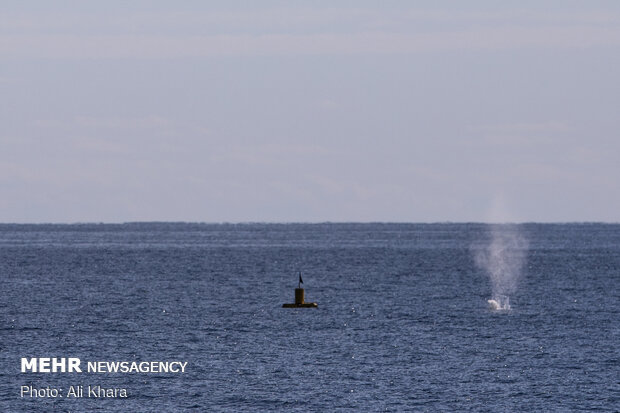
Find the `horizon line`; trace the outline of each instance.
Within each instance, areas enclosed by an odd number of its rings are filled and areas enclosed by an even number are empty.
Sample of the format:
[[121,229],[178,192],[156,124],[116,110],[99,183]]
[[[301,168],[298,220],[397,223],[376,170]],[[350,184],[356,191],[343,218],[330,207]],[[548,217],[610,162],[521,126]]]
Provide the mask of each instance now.
[[206,225],[311,225],[332,224],[336,225],[357,224],[380,224],[401,225],[405,224],[424,225],[451,224],[474,224],[499,225],[551,224],[556,225],[561,224],[574,224],[578,225],[589,224],[598,224],[615,225],[620,224],[620,221],[595,221],[591,220],[581,221],[476,221],[454,221],[450,220],[438,221],[332,221],[328,220],[324,221],[221,221],[217,222],[199,221],[165,221],[155,220],[153,221],[87,221],[65,222],[0,222],[0,225],[90,225],[125,225],[148,224],[173,224]]

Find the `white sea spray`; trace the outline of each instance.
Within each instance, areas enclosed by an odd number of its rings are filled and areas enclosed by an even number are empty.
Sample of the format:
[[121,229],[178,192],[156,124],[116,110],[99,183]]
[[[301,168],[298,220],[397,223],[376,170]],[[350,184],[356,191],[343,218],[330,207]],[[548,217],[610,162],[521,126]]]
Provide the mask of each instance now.
[[478,267],[485,271],[490,279],[492,290],[492,297],[487,301],[493,310],[510,310],[509,297],[516,291],[519,282],[523,275],[523,269],[527,260],[528,242],[517,224],[490,224],[489,229],[489,243],[475,249],[475,261]]

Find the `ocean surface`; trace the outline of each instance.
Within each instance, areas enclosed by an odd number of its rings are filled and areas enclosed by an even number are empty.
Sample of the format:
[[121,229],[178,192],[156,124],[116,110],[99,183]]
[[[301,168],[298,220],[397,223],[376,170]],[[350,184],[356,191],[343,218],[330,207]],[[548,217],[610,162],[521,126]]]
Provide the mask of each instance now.
[[[475,258],[491,244],[493,231],[503,227],[475,224],[225,224],[135,223],[118,225],[0,225],[0,412],[69,412],[354,411],[490,411],[620,411],[620,224],[523,224],[514,228],[526,242],[517,245],[524,260],[513,276],[509,310],[493,311],[487,302],[493,294],[489,275]],[[88,361],[187,361],[185,374],[161,373],[20,373],[21,357],[79,357],[84,365]],[[40,388],[96,385],[127,389],[128,398],[20,398],[22,385]],[[283,309],[281,304],[292,302],[301,270],[307,300],[319,303],[317,309]]]

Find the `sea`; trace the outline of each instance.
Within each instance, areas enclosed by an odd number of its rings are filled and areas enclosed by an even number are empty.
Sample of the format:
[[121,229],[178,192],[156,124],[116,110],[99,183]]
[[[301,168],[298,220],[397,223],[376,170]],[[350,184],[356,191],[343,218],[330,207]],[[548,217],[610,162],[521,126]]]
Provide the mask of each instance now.
[[[337,412],[417,411],[422,412],[481,412],[620,411],[620,225],[595,223],[494,225],[471,223],[408,224],[404,223],[231,224],[163,223],[130,223],[124,224],[0,225],[0,412],[267,412],[272,411]],[[87,362],[187,362],[183,373],[97,373],[86,371]],[[83,372],[61,373],[21,372],[22,358],[80,358]],[[69,387],[125,389],[128,397],[66,397]],[[503,277],[504,270],[510,273],[509,306],[494,309],[488,302],[497,292],[493,277]],[[318,308],[282,308],[282,304],[294,302],[294,288],[305,288],[305,301],[318,303]],[[505,230],[523,240],[492,251],[494,235]],[[59,397],[34,397],[24,389],[58,389]],[[498,265],[486,268],[480,254]],[[506,266],[516,255],[520,262]]]

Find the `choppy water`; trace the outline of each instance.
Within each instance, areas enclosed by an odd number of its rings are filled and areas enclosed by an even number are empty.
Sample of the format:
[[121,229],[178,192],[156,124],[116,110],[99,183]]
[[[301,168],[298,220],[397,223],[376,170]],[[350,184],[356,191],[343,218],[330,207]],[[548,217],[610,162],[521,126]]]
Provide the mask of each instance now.
[[[363,411],[616,411],[620,410],[620,225],[583,224],[549,225],[526,224],[520,228],[529,245],[522,277],[510,300],[511,311],[490,311],[487,301],[491,296],[489,277],[476,265],[472,249],[489,239],[489,227],[478,224],[299,224],[283,225],[128,224],[122,225],[0,225],[0,411],[335,411],[340,410]],[[20,374],[20,357],[79,357],[83,360],[183,360],[189,362],[186,374]],[[20,385],[39,387],[97,384],[128,389],[128,399],[20,399]],[[281,303],[292,302],[299,269],[303,272],[307,300],[319,302],[319,309],[282,309]]]

